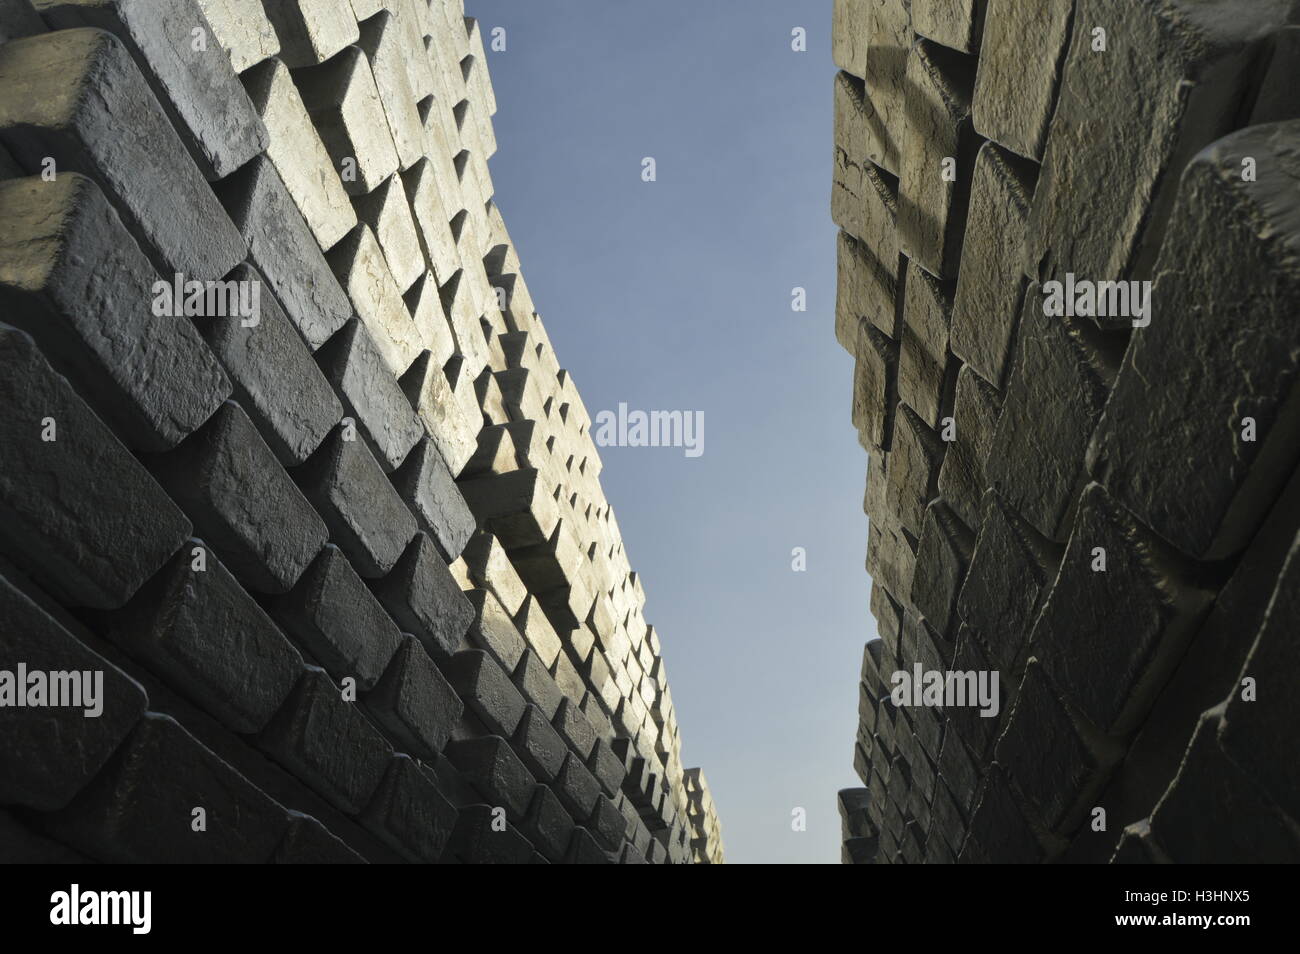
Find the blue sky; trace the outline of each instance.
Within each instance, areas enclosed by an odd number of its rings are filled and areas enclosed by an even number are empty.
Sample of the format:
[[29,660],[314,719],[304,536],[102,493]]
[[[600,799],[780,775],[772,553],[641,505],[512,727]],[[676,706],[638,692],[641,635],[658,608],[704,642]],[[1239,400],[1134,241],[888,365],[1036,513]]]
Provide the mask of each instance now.
[[[498,153],[490,161],[497,201],[520,255],[526,281],[562,364],[572,373],[592,418],[604,409],[689,410],[704,413],[703,455],[688,459],[680,448],[604,447],[602,482],[647,595],[646,616],[660,634],[688,766],[701,765],[715,794],[729,863],[838,863],[840,833],[834,793],[857,783],[852,767],[861,645],[874,635],[864,563],[867,525],[861,508],[866,462],[850,421],[852,361],[834,341],[835,229],[828,214],[832,164],[831,0],[658,0],[652,4],[598,0],[466,0],[487,38],[495,26],[506,29],[506,50],[487,54],[496,92]],[[807,288],[807,311],[791,311],[791,289]],[[807,52],[791,50],[792,29],[807,30]],[[643,157],[656,159],[657,181],[641,181]],[[806,549],[807,571],[792,571],[794,547]],[[792,831],[794,808],[807,810],[807,831]]]

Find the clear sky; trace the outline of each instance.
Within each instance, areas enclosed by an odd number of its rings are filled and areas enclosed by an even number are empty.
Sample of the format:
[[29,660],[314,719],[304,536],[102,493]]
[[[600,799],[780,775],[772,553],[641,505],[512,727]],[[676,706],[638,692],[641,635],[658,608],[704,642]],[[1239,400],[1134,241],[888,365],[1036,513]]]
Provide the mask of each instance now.
[[[490,163],[498,203],[519,253],[526,281],[563,367],[572,372],[592,419],[603,409],[688,410],[704,413],[703,454],[689,459],[680,448],[603,447],[603,486],[617,516],[632,566],[644,577],[647,619],[660,635],[683,739],[683,762],[703,767],[717,803],[729,863],[838,863],[840,835],[835,791],[859,784],[851,768],[862,644],[875,635],[864,566],[867,524],[861,508],[867,460],[850,422],[852,361],[834,340],[835,230],[829,215],[832,150],[831,0],[465,0],[484,32],[505,27],[506,51],[487,54],[497,100],[497,152]],[[792,288],[807,289],[807,311],[792,311]],[[657,181],[642,181],[643,158],[655,158]],[[807,32],[807,52],[790,48],[796,26]],[[792,831],[793,809],[806,809],[807,831]],[[795,547],[806,549],[806,571],[791,569]]]

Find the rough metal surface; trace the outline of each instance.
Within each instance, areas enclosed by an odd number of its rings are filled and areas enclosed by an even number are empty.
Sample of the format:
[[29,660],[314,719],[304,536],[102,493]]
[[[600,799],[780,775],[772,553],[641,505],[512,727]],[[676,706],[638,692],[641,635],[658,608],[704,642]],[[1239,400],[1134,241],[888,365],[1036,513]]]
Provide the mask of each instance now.
[[[717,814],[700,773],[686,769],[656,632],[644,621],[645,594],[599,484],[600,463],[578,391],[555,357],[491,194],[494,102],[480,28],[457,0],[3,0],[0,7],[0,439],[0,668],[103,671],[102,716],[88,719],[77,708],[0,708],[0,861],[717,863],[724,860]],[[847,205],[870,188],[874,239],[893,242],[896,178],[845,179]],[[208,831],[191,829],[191,808],[207,805]]]
[[[1300,861],[1296,733],[1296,548],[1300,543],[1300,339],[1300,113],[1281,76],[1295,77],[1295,5],[1279,0],[1107,0],[836,3],[833,217],[841,230],[836,339],[855,356],[852,419],[868,452],[866,562],[879,638],[865,645],[852,761],[862,786],[839,793],[845,863]],[[978,700],[896,698],[897,674],[923,671],[999,678]],[[881,198],[864,184],[896,182],[896,236],[882,232]],[[906,260],[897,272],[877,252],[895,245]],[[950,180],[937,175],[942,157],[957,160]],[[907,19],[882,32],[885,10]],[[922,39],[899,46],[908,29]]]

